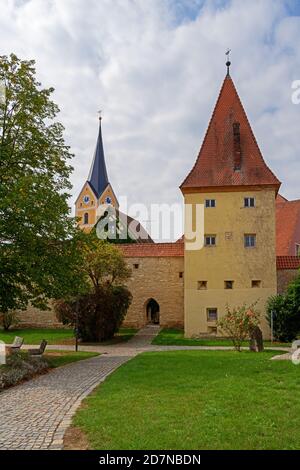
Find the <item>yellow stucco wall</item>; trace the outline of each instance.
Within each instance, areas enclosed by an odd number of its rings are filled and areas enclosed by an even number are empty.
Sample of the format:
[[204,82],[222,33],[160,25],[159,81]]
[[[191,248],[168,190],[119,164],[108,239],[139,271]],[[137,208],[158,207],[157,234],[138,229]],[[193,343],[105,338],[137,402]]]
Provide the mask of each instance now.
[[[206,208],[204,212],[204,234],[216,235],[216,247],[205,247],[196,251],[185,249],[185,307],[185,335],[189,337],[207,334],[215,323],[207,322],[207,308],[217,308],[219,319],[224,313],[227,302],[231,307],[258,301],[257,308],[261,313],[261,324],[264,336],[269,337],[269,328],[265,319],[265,302],[269,296],[275,294],[277,289],[275,241],[275,189],[256,189],[245,191],[235,191],[185,194],[185,204],[204,204],[206,199],[216,199],[216,208]],[[244,234],[256,234],[256,247],[250,248],[244,248]],[[255,197],[256,203],[256,208],[244,208],[244,197]],[[223,288],[226,280],[234,281],[234,286],[232,290]],[[207,281],[207,290],[198,290],[198,281]],[[252,289],[252,280],[261,280],[261,287]]]
[[[78,223],[80,228],[84,230],[89,231],[94,226],[96,222],[97,200],[95,195],[88,184],[86,183],[83,188],[76,202],[75,209],[75,214],[79,219]],[[88,212],[88,224],[83,224],[84,218],[84,214]],[[90,200],[87,204],[83,202],[84,196],[89,196]]]

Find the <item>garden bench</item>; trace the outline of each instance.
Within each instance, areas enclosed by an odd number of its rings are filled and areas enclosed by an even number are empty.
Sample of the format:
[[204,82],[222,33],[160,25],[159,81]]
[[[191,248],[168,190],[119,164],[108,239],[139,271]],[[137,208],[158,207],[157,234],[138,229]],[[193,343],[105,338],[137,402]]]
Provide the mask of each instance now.
[[8,346],[7,349],[10,353],[12,352],[16,352],[20,351],[21,348],[24,342],[24,339],[21,337],[16,336],[14,339],[13,344],[12,342],[11,346]]
[[47,341],[43,339],[40,344],[39,348],[35,349],[30,349],[28,350],[28,354],[31,356],[42,356],[45,351],[47,345]]

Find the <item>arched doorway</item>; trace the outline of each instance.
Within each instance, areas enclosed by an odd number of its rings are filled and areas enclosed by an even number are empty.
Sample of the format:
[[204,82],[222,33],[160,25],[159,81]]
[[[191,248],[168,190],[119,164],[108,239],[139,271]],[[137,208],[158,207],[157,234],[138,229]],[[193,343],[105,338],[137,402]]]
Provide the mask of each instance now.
[[148,300],[146,304],[146,308],[147,322],[150,324],[159,324],[159,312],[160,310],[159,305],[155,299],[152,298]]

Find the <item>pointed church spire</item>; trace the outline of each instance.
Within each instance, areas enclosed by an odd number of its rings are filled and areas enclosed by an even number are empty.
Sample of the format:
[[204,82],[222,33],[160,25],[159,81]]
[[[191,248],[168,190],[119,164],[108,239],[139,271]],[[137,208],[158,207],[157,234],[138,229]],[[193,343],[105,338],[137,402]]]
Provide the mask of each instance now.
[[99,122],[99,130],[97,143],[95,152],[92,164],[88,178],[88,181],[95,193],[98,199],[109,183],[106,167],[105,160],[103,145],[102,136],[102,128],[101,124],[102,118],[100,113]]

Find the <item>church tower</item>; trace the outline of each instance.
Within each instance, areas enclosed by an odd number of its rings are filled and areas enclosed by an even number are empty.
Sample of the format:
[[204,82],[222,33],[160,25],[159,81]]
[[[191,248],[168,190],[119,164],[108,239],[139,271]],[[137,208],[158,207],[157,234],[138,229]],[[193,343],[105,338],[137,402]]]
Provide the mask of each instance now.
[[204,205],[204,245],[202,249],[190,250],[188,241],[185,242],[185,284],[184,288],[185,308],[185,333],[187,337],[209,334],[222,334],[217,328],[217,320],[225,314],[227,305],[232,308],[257,302],[256,308],[261,314],[261,327],[266,338],[270,333],[265,317],[265,307],[267,299],[277,293],[275,223],[275,199],[280,186],[280,182],[265,163],[251,128],[247,117],[229,72],[230,63],[228,61],[228,72],[223,83],[212,117],[196,162],[181,186],[186,209],[188,205],[194,212],[197,204]]
[[95,151],[89,175],[75,203],[75,214],[78,219],[79,227],[88,232],[93,228],[97,221],[98,217],[97,213],[100,205],[111,205],[117,209],[119,206],[118,201],[113,190],[108,178],[105,160],[102,136],[102,119],[100,116],[99,121],[99,132]]

